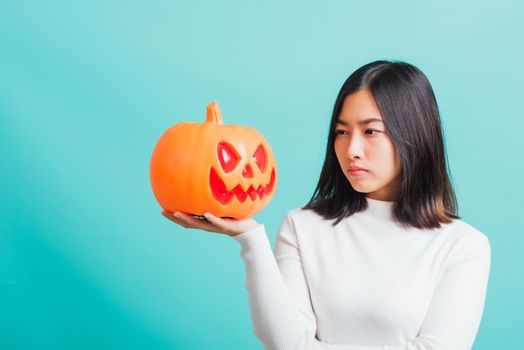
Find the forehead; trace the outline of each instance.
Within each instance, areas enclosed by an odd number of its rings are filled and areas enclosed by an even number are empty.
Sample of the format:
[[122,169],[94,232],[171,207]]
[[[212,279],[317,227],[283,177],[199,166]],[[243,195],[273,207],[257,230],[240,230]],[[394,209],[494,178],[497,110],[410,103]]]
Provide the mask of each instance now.
[[[360,125],[366,125],[372,123],[382,123],[384,122],[380,119],[376,118],[365,118],[357,121],[357,124]],[[345,126],[351,124],[349,123],[343,119],[338,118],[336,122],[336,124],[346,125]]]
[[374,100],[372,93],[368,90],[359,90],[345,97],[340,113],[337,120],[337,124],[347,125],[355,123],[360,125],[372,123],[383,123],[380,111]]

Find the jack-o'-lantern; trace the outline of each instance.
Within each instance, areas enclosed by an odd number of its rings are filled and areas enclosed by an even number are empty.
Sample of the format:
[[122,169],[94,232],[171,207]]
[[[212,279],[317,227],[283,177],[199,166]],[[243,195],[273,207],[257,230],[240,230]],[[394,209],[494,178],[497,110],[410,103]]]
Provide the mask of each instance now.
[[181,122],[169,128],[158,141],[154,149],[150,164],[150,179],[154,194],[161,207],[170,212],[179,211],[189,214],[200,216],[209,211],[216,216],[240,219],[251,217],[267,205],[276,190],[277,174],[275,159],[269,144],[259,131],[249,126],[224,125],[219,107],[215,101],[207,106],[206,122],[202,123]]

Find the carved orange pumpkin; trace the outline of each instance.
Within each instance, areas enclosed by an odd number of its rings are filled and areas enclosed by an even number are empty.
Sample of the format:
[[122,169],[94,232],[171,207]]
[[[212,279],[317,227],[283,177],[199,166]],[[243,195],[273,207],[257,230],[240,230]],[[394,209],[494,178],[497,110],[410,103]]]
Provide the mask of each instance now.
[[205,123],[182,122],[171,127],[161,136],[154,149],[150,164],[150,178],[154,195],[162,208],[171,212],[180,211],[188,214],[199,215],[210,212],[216,216],[240,219],[251,217],[268,204],[274,194],[277,183],[276,163],[271,149],[265,138],[255,129],[251,127],[232,125],[224,125],[218,103],[212,102],[207,107],[207,114]]

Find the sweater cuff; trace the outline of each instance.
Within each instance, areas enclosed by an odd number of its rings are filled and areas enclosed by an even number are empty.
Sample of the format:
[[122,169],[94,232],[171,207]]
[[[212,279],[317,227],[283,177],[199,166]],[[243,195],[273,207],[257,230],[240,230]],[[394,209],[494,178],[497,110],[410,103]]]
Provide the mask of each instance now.
[[247,231],[237,235],[231,237],[234,239],[244,248],[250,248],[258,246],[262,243],[269,243],[268,237],[267,237],[264,224],[260,224]]

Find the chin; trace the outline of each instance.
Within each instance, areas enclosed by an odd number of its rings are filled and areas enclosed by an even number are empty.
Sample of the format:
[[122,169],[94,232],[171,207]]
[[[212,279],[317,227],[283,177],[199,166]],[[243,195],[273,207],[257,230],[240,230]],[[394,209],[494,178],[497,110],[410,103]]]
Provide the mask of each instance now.
[[357,192],[365,194],[369,194],[369,193],[373,192],[373,189],[369,189],[362,186],[356,186],[352,185],[352,188]]

